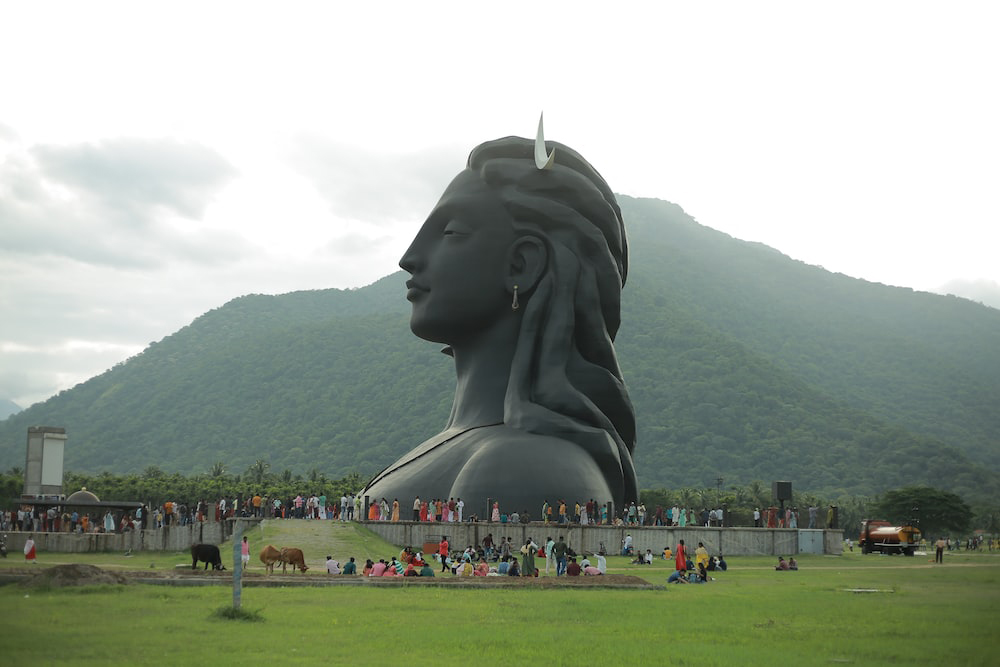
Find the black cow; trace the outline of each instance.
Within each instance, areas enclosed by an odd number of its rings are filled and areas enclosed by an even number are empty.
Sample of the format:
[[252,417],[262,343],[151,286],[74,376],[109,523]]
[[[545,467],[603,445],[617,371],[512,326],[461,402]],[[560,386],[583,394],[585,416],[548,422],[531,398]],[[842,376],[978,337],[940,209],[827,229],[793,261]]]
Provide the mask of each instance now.
[[197,564],[199,560],[205,562],[205,571],[211,563],[213,570],[223,570],[227,569],[222,565],[221,555],[218,546],[207,544],[198,544],[191,547],[192,561],[192,570],[196,569]]

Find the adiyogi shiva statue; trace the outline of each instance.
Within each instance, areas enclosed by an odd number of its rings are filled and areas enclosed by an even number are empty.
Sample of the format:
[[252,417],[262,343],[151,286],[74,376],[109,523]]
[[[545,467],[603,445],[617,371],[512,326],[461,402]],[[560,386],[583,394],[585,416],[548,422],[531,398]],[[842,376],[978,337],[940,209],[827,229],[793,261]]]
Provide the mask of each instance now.
[[372,478],[363,493],[373,498],[460,498],[477,508],[490,497],[511,511],[536,510],[546,500],[614,502],[616,509],[638,498],[632,455],[635,443],[635,416],[612,345],[620,323],[620,299],[628,268],[627,242],[621,212],[612,191],[597,171],[571,147],[544,140],[541,119],[536,140],[508,136],[474,147],[465,168],[452,180],[398,264],[410,275],[406,295],[412,306],[410,329],[422,339],[446,345],[445,352],[453,357],[457,378],[454,404],[446,427]]

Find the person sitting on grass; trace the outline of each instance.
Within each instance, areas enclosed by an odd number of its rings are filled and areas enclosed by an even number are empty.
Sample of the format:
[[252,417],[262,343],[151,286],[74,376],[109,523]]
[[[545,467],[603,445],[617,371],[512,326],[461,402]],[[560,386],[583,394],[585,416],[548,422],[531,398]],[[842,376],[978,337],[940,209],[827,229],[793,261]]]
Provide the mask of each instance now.
[[369,576],[374,577],[379,577],[383,576],[387,569],[387,565],[384,559],[380,559],[380,561],[372,566]]
[[508,570],[508,576],[516,577],[520,577],[520,569],[518,563],[517,557],[511,557],[511,559]]
[[709,561],[707,569],[709,571],[724,571],[727,569],[727,565],[723,558],[721,553],[717,556],[713,556]]
[[341,573],[341,568],[340,563],[333,558],[331,554],[326,557],[326,567],[328,574],[332,574],[336,575]]
[[407,565],[406,569],[403,574],[404,577],[413,577],[420,576],[419,572],[417,571],[412,562]]
[[501,560],[497,567],[497,573],[500,575],[508,575],[509,571],[510,561],[508,556],[504,556]]
[[435,575],[434,570],[429,564],[425,562],[418,573],[422,577],[434,577]]
[[775,571],[786,571],[790,569],[789,564],[782,556],[779,556],[778,563],[775,567]]
[[577,563],[576,558],[571,557],[566,569],[566,574],[569,576],[580,576],[582,570],[579,564]]
[[791,556],[788,562],[788,569],[793,571],[797,571],[799,569],[796,560],[792,557]]
[[698,568],[697,573],[698,581],[701,583],[707,583],[708,581],[715,580],[708,576],[706,567],[704,563],[699,562],[697,566]]
[[684,571],[679,570],[675,570],[667,579],[667,583],[677,583],[679,584],[688,583],[686,576]]
[[363,576],[371,576],[373,571],[374,565],[373,561],[371,559],[367,559],[364,567],[362,572]]
[[604,574],[598,568],[591,565],[587,565],[587,566],[583,568],[583,574],[586,576],[600,576]]
[[668,546],[666,546],[663,551],[662,556],[663,559],[669,561],[673,559],[672,549]]
[[357,572],[357,566],[354,557],[350,557],[349,562],[344,565],[342,574],[347,575],[355,575]]

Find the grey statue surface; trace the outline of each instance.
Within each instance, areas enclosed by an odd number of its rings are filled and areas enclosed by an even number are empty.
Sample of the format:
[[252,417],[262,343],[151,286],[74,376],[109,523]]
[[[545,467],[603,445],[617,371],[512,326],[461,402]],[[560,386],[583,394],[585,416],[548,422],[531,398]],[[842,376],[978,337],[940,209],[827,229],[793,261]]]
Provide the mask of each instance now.
[[466,168],[450,183],[398,264],[412,276],[406,283],[408,300],[412,303],[411,331],[425,340],[444,344],[454,361],[457,379],[454,404],[446,427],[375,476],[363,492],[373,499],[462,498],[471,512],[483,515],[487,498],[497,500],[505,511],[527,512],[537,520],[542,502],[614,502],[617,509],[638,497],[632,454],[635,442],[635,418],[612,344],[620,323],[620,300],[628,265],[626,236],[620,210],[608,184],[584,158],[564,144],[509,137],[481,144],[471,152]]

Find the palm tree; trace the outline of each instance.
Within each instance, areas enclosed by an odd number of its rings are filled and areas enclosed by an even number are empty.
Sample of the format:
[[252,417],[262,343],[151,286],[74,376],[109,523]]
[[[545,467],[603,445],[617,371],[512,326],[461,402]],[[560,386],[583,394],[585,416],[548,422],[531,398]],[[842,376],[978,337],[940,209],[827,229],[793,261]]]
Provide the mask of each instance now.
[[747,488],[747,490],[755,506],[762,507],[767,507],[770,503],[770,491],[764,487],[763,483],[758,480],[753,480]]
[[258,459],[248,468],[247,475],[252,482],[256,484],[262,484],[265,480],[270,466],[271,465],[262,459]]
[[693,508],[697,503],[699,495],[697,491],[690,487],[684,487],[679,491],[680,503],[685,508]]
[[219,478],[225,475],[226,469],[226,465],[220,461],[213,464],[211,468],[209,473],[210,477],[215,478]]

